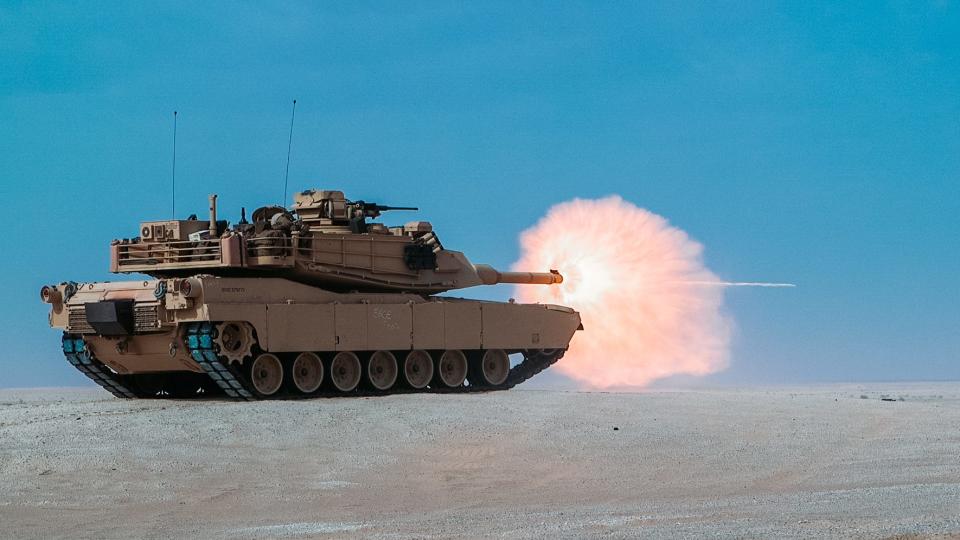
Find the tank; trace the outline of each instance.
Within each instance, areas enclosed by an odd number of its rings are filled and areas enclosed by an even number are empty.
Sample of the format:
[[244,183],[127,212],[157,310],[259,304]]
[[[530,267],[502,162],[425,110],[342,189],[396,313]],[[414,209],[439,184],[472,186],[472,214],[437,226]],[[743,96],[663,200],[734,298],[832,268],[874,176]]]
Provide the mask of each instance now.
[[292,207],[266,206],[255,210],[248,221],[244,210],[235,226],[217,216],[217,195],[209,196],[208,218],[141,222],[139,236],[110,243],[110,271],[148,277],[115,282],[65,282],[41,287],[40,298],[50,306],[49,325],[63,330],[62,347],[66,361],[102,387],[121,398],[197,398],[219,396],[240,400],[370,395],[410,392],[466,392],[507,390],[544,370],[562,357],[575,333],[583,329],[578,312],[565,306],[472,300],[438,294],[470,287],[506,283],[550,286],[563,282],[559,272],[501,272],[488,265],[471,263],[463,253],[446,249],[428,221],[412,221],[392,227],[376,221],[385,211],[418,209],[348,200],[340,190],[307,190],[295,195]]

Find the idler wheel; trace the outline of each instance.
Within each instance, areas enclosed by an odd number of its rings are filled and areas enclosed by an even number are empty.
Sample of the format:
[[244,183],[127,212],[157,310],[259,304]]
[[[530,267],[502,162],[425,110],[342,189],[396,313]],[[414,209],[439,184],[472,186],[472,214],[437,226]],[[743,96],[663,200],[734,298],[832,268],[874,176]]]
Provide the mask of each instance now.
[[486,351],[481,360],[480,369],[480,373],[485,384],[493,386],[497,386],[503,384],[506,380],[508,376],[510,368],[510,362],[509,357],[505,351],[501,349],[492,349]]
[[292,378],[295,388],[306,395],[317,390],[320,386],[323,380],[324,374],[324,370],[322,362],[319,356],[311,352],[305,352],[299,354],[294,361],[291,370]]
[[367,376],[370,383],[375,389],[382,391],[386,390],[393,386],[398,376],[398,368],[396,358],[391,352],[382,350],[374,353],[370,358],[367,367]]
[[361,379],[362,369],[360,361],[356,354],[352,352],[343,351],[336,354],[331,362],[330,371],[330,378],[335,388],[343,392],[348,392],[354,390],[358,385]]
[[250,379],[256,391],[263,396],[268,396],[272,395],[278,391],[283,381],[283,367],[278,357],[269,353],[259,355],[251,366],[251,372]]
[[445,386],[453,388],[462,385],[467,375],[468,364],[467,359],[463,352],[459,350],[447,350],[442,355],[438,363],[437,370],[437,375],[441,383]]
[[217,325],[217,336],[214,341],[219,349],[219,354],[227,359],[228,362],[241,362],[248,356],[252,356],[252,347],[254,343],[253,331],[250,325],[245,322],[224,322]]
[[403,373],[405,382],[412,388],[417,389],[423,389],[428,385],[433,377],[434,371],[433,362],[428,352],[421,350],[412,350],[405,356]]

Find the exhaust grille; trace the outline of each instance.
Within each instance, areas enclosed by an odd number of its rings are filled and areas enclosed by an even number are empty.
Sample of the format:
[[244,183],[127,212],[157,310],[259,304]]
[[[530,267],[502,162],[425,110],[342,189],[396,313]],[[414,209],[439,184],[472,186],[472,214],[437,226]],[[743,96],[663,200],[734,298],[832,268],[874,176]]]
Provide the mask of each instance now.
[[88,322],[85,313],[85,309],[83,305],[78,306],[73,306],[69,308],[68,318],[69,330],[71,333],[78,334],[91,334],[95,332],[92,327]]
[[136,332],[149,332],[159,329],[158,320],[158,305],[135,305],[134,310],[134,326]]
[[[158,305],[154,304],[140,304],[134,306],[134,329],[135,333],[148,333],[160,330],[158,319]],[[92,334],[96,333],[87,320],[84,305],[72,306],[68,308],[68,321],[70,333],[77,334]]]

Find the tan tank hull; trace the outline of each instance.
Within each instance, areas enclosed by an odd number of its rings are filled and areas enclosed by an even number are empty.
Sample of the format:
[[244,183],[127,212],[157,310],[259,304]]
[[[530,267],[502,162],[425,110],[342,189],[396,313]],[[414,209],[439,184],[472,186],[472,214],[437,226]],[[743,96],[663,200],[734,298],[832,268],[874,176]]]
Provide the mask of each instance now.
[[[191,278],[84,284],[72,291],[65,285],[46,289],[45,296],[52,306],[50,325],[64,330],[64,349],[68,360],[100,384],[122,397],[226,395],[241,398],[425,391],[466,391],[507,389],[557,361],[581,325],[578,312],[563,306],[493,302],[397,293],[338,293],[280,278],[235,278],[203,276]],[[504,278],[545,281],[552,274],[497,274]],[[521,363],[512,367],[508,355],[521,355]]]

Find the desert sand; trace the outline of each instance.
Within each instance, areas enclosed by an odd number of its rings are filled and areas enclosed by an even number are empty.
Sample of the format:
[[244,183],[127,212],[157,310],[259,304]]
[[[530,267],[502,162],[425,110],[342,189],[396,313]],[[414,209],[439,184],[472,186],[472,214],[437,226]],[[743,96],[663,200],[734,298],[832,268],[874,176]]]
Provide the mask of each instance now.
[[213,401],[121,400],[95,389],[3,390],[0,398],[0,538],[431,538],[836,537],[879,538],[898,535],[935,536],[960,530],[960,383],[932,384],[836,385],[790,388],[624,393],[588,393],[524,390],[478,395],[421,395],[247,403]]

